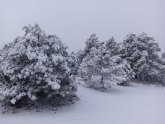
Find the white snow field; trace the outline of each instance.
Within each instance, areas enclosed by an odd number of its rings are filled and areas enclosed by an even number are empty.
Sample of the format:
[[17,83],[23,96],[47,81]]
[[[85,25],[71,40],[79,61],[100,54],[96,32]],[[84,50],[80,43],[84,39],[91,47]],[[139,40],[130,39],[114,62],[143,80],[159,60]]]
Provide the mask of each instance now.
[[81,98],[78,102],[70,106],[66,106],[61,108],[55,112],[49,111],[39,111],[41,112],[28,111],[18,112],[14,114],[0,114],[0,124],[165,124],[165,88],[153,85],[145,85],[132,83],[130,87],[115,86],[108,92],[104,92],[98,91],[80,86],[79,88],[78,95]]

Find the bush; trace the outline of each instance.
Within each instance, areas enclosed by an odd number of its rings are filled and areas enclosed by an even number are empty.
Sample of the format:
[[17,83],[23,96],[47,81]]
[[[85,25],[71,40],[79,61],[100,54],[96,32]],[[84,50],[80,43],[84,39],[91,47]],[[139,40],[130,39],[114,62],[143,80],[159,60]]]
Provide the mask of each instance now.
[[46,35],[44,31],[40,29],[40,28],[37,24],[33,26],[30,25],[23,28],[25,31],[25,35],[22,37],[17,37],[13,42],[8,44],[1,50],[0,61],[0,82],[1,84],[0,93],[3,97],[0,101],[5,105],[10,105],[16,107],[22,107],[28,105],[51,105],[55,106],[67,103],[67,101],[72,101],[76,97],[75,93],[76,91],[76,87],[74,83],[70,78],[70,69],[68,66],[68,54],[66,50],[67,48],[59,39],[59,38],[54,35]]

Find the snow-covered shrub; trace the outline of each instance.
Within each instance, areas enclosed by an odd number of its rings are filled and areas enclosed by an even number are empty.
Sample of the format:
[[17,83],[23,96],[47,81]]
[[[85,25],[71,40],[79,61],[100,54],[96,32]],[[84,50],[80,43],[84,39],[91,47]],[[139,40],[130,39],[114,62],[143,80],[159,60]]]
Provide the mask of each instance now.
[[31,104],[44,105],[54,105],[65,104],[65,102],[72,100],[76,97],[75,93],[76,89],[74,82],[70,78],[70,69],[68,66],[68,58],[67,48],[59,39],[59,38],[54,35],[46,35],[44,31],[40,29],[40,28],[37,24],[33,26],[30,25],[23,28],[25,31],[25,35],[22,37],[17,37],[13,42],[8,44],[1,50],[0,57],[0,82],[1,84],[0,93],[3,97],[2,102],[6,105],[11,105],[20,107]]
[[130,66],[126,60],[122,59],[119,55],[113,54],[114,51],[111,51],[110,47],[110,43],[108,46],[107,43],[101,42],[102,43],[97,42],[97,44],[90,48],[87,55],[83,58],[82,62],[80,65],[79,70],[79,74],[82,78],[86,80],[87,83],[86,83],[88,87],[94,88],[97,89],[108,89],[110,88],[112,84],[120,84],[125,82],[132,78],[133,74],[133,72]]

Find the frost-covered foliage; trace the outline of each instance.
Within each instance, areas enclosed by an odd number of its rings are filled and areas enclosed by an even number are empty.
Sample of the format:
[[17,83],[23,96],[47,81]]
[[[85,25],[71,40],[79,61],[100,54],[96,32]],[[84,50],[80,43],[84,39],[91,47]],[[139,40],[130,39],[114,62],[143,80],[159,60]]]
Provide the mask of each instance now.
[[162,53],[162,58],[165,59],[165,52]]
[[123,59],[118,55],[116,54],[118,47],[117,43],[113,40],[111,39],[106,42],[100,42],[99,43],[98,38],[93,38],[93,36],[96,37],[95,35],[91,35],[91,37],[87,40],[85,50],[83,51],[87,52],[83,59],[79,69],[79,75],[86,80],[87,83],[86,83],[88,87],[94,88],[97,89],[108,89],[110,88],[112,84],[119,84],[127,81],[132,78],[133,74],[133,72],[129,65],[127,61]]
[[148,36],[147,34],[143,33],[140,35],[132,34],[128,35],[122,44],[121,51],[120,51],[123,58],[127,60],[130,64],[136,75],[136,79],[144,81],[155,82],[160,82],[160,76],[161,70],[164,66],[163,65],[161,61],[160,63],[160,58],[158,54],[159,51],[160,53],[160,48],[158,44],[159,43],[155,43],[154,38]]
[[70,78],[70,74],[69,61],[69,57],[67,51],[67,47],[61,42],[57,36],[53,35],[46,35],[44,31],[37,25],[32,26],[30,25],[23,28],[25,31],[25,35],[21,37],[17,37],[13,42],[8,44],[1,50],[0,55],[0,80],[1,86],[0,93],[3,97],[2,102],[6,105],[12,105],[18,107],[20,107],[31,104],[44,105],[46,104],[53,105],[65,104],[67,101],[72,100],[75,96],[76,86]]
[[111,54],[111,56],[118,55],[119,53],[120,45],[118,42],[117,44],[114,38],[115,37],[111,37],[110,39],[105,42],[105,46],[108,52],[109,51]]
[[160,71],[159,78],[160,82],[164,87],[165,85],[165,53],[162,53],[162,58],[159,59],[159,63],[163,64],[160,66]]
[[73,52],[69,55],[68,60],[68,64],[71,71],[70,72],[71,75],[77,75],[77,71],[79,67],[77,55],[77,54]]

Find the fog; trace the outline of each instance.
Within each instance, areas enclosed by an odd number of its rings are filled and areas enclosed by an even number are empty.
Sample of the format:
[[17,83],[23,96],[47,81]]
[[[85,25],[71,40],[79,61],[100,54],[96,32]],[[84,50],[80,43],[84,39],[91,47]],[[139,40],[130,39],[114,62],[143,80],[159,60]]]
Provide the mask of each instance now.
[[153,36],[160,45],[163,51],[165,51],[165,0],[0,0],[0,46],[7,42],[11,42],[15,38],[23,33],[22,28],[25,25],[38,23],[41,27],[41,28],[45,30],[47,34],[55,34],[60,37],[63,42],[66,43],[70,50],[71,51],[78,51],[79,49],[83,49],[86,40],[90,34],[95,33],[97,34],[101,41],[107,40],[112,36],[114,36],[117,42],[121,42],[127,34],[131,33],[138,33],[145,32],[151,36]]

